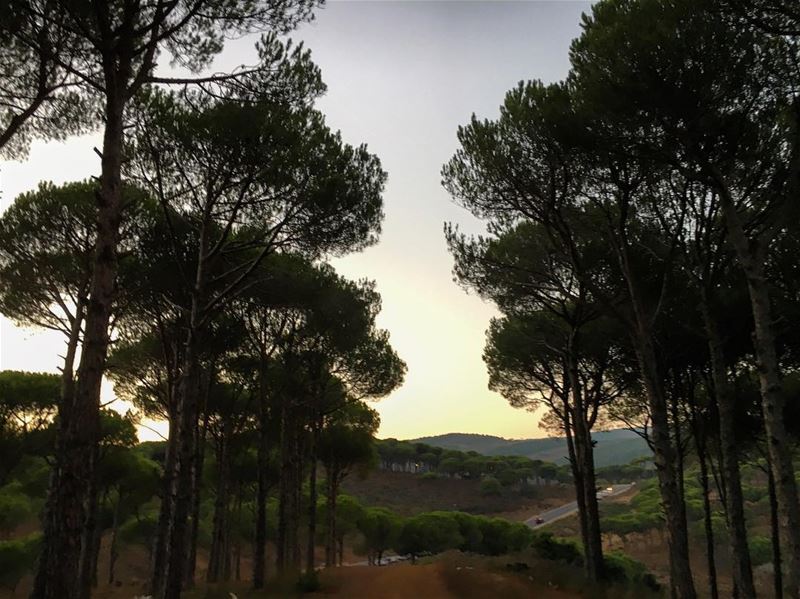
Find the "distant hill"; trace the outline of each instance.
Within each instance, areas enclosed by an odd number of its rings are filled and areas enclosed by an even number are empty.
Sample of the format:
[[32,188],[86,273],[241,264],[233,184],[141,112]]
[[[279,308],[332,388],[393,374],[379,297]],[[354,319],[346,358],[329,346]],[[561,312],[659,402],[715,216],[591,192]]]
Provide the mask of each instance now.
[[[516,455],[561,464],[565,464],[568,452],[565,438],[547,438],[514,440],[488,435],[457,433],[451,433],[421,438],[412,440],[439,447],[467,452],[472,451],[485,455]],[[649,447],[635,432],[619,429],[593,433],[593,438],[596,442],[594,453],[596,467],[626,464],[637,458],[651,455]]]

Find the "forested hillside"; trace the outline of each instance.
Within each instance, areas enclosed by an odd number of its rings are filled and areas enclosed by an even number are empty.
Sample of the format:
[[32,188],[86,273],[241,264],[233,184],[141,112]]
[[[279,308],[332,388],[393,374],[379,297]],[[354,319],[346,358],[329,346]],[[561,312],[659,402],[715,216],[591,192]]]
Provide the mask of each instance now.
[[[523,456],[531,459],[563,464],[568,459],[568,450],[566,439],[562,437],[556,438],[523,439],[517,440],[487,435],[456,433],[425,437],[413,440],[434,446],[466,452],[473,451],[490,456]],[[621,429],[594,433],[592,437],[596,444],[594,451],[594,460],[597,467],[626,464],[638,458],[650,456],[651,452],[642,438],[630,430]]]

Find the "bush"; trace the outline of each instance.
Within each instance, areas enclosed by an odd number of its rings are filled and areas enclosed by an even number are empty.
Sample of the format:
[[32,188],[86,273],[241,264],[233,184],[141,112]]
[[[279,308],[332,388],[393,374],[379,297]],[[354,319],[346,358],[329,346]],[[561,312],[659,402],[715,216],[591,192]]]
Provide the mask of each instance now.
[[483,534],[481,528],[481,521],[485,518],[462,512],[453,512],[452,517],[457,523],[459,527],[459,532],[463,540],[462,543],[458,549],[464,552],[480,553],[482,548]]
[[401,554],[411,555],[413,560],[416,556],[425,553],[438,553],[451,549],[457,549],[462,545],[463,539],[460,534],[458,522],[450,513],[440,512],[432,512],[411,517],[406,520],[400,531],[396,546],[397,552]]
[[140,518],[132,518],[124,523],[120,526],[118,535],[121,542],[127,544],[135,544],[147,546],[151,543],[155,535],[158,523],[158,514],[154,513],[144,515]]
[[435,472],[431,471],[430,471],[423,473],[420,478],[423,480],[437,480],[441,478],[439,474]]
[[320,590],[321,587],[318,574],[315,570],[310,572],[305,572],[301,574],[297,582],[296,588],[301,593],[313,593]]
[[32,516],[31,503],[30,499],[21,492],[20,485],[16,483],[13,483],[0,490],[0,534],[7,534],[14,530],[20,523]]
[[0,542],[0,586],[7,588],[13,592],[21,579],[33,569],[40,549],[41,537],[40,532],[27,537],[10,541]]
[[634,511],[607,517],[601,518],[601,527],[604,531],[617,534],[622,536],[633,533],[641,532],[645,532],[654,528],[661,526],[662,522],[659,514]]
[[480,488],[481,493],[485,496],[496,496],[501,494],[502,485],[496,478],[492,477],[486,477],[481,481]]
[[653,574],[649,572],[644,564],[618,551],[607,553],[604,557],[604,563],[607,577],[610,581],[640,584],[654,591],[658,591],[660,587]]
[[358,522],[358,528],[364,537],[365,550],[380,560],[384,551],[395,545],[401,530],[402,520],[396,514],[385,508],[367,508]]
[[549,560],[563,562],[569,564],[581,566],[583,563],[583,557],[581,548],[578,543],[573,541],[555,538],[552,533],[544,532],[533,533],[533,538],[531,546],[535,553],[541,558]]
[[771,539],[763,536],[754,536],[749,539],[748,544],[753,565],[756,566],[772,562],[773,560]]

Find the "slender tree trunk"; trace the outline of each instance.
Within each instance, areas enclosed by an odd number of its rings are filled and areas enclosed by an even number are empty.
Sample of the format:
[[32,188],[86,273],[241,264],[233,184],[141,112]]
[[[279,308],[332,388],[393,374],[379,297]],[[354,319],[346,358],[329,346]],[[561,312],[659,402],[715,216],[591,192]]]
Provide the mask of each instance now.
[[700,425],[694,404],[690,406],[695,427],[695,442],[700,468],[700,481],[703,494],[704,518],[708,572],[709,592],[710,599],[718,599],[719,595],[718,591],[715,555],[715,545],[712,516],[713,512],[710,500],[710,488],[707,461],[707,454],[703,427]]
[[676,471],[678,478],[678,483],[679,495],[681,502],[685,504],[685,472],[684,447],[683,445],[684,441],[679,412],[680,390],[680,382],[676,380],[674,387],[672,400],[669,402],[675,442],[674,442],[676,461]]
[[98,209],[95,254],[77,382],[72,397],[62,398],[57,435],[55,463],[44,520],[43,543],[31,596],[35,599],[73,599],[80,594],[80,553],[82,530],[85,519],[84,503],[94,467],[93,451],[99,436],[100,391],[109,341],[109,325],[114,295],[117,269],[117,248],[122,209],[121,166],[124,134],[123,121],[124,99],[129,70],[121,60],[115,72],[117,77],[107,76],[104,135],[101,164],[100,188],[97,194]]
[[165,587],[167,565],[169,558],[169,547],[170,527],[177,489],[177,462],[179,413],[175,405],[174,388],[169,400],[170,406],[168,417],[169,429],[166,450],[158,524],[151,554],[151,583],[150,590],[153,595],[158,595]]
[[191,465],[194,454],[194,425],[197,419],[197,399],[199,375],[199,366],[197,354],[198,344],[195,331],[190,330],[186,348],[186,369],[183,374],[178,394],[180,420],[178,427],[176,479],[174,484],[175,492],[169,527],[169,550],[163,595],[164,599],[179,599],[185,577],[184,571],[186,563],[188,536],[188,517],[191,510],[192,486]]
[[109,561],[108,584],[113,585],[115,581],[115,567],[119,555],[117,543],[118,543],[117,536],[119,524],[120,507],[122,498],[118,497],[115,505],[112,522],[112,526],[109,553]]
[[735,436],[735,426],[734,419],[735,407],[726,366],[721,337],[716,320],[712,313],[708,291],[704,288],[702,292],[701,307],[708,343],[714,386],[714,393],[719,417],[720,447],[722,462],[721,467],[723,471],[722,483],[725,488],[725,511],[731,539],[731,552],[734,580],[741,599],[750,599],[756,596],[752,572],[752,568],[748,543],[739,465],[739,454]]
[[783,595],[782,559],[781,552],[779,515],[777,497],[774,478],[768,463],[767,467],[768,487],[770,506],[770,522],[772,542],[773,566],[773,586],[775,595],[775,599],[782,599]]
[[202,476],[204,464],[205,448],[205,440],[208,421],[208,417],[206,414],[203,424],[197,426],[197,435],[195,441],[195,458],[192,473],[192,493],[191,526],[189,544],[189,551],[186,569],[186,588],[190,589],[195,587],[195,580],[197,556],[197,544],[199,532],[200,508],[201,498]]
[[266,361],[262,351],[259,373],[259,440],[257,454],[257,469],[256,521],[253,566],[253,588],[259,589],[264,587],[266,572],[266,551],[267,519],[266,508],[269,486],[269,455],[268,414],[266,380]]
[[218,471],[216,495],[213,520],[212,540],[206,580],[210,583],[217,582],[224,576],[224,563],[226,552],[226,537],[229,527],[228,523],[229,487],[229,435],[230,420],[226,420],[218,445],[217,457]]
[[207,231],[203,227],[200,234],[195,282],[193,291],[187,336],[185,344],[183,365],[177,396],[179,424],[177,430],[177,461],[174,505],[171,512],[169,542],[170,543],[164,591],[156,595],[160,599],[179,599],[185,577],[184,573],[189,538],[188,519],[191,510],[192,490],[191,466],[194,458],[195,429],[199,415],[199,397],[201,373],[199,352],[202,345],[203,306],[206,299],[205,287],[206,281],[206,257],[208,249]]
[[286,410],[287,414],[282,436],[282,458],[280,489],[279,524],[279,568],[282,574],[290,573],[294,574],[300,569],[301,559],[300,545],[298,536],[299,528],[301,481],[302,483],[301,451],[295,411],[290,405]]
[[327,517],[326,559],[325,563],[326,567],[334,567],[336,564],[336,520],[337,498],[337,486],[335,481],[337,474],[332,470],[326,471],[327,501],[326,507]]
[[315,413],[312,416],[311,432],[309,442],[309,454],[308,461],[310,465],[309,480],[308,530],[307,545],[307,549],[306,572],[310,574],[314,572],[316,567],[315,558],[316,536],[317,498],[317,445],[319,430],[318,418]]
[[585,503],[587,527],[587,537],[591,548],[589,556],[592,562],[591,568],[586,568],[591,580],[601,580],[604,576],[604,563],[600,525],[599,507],[597,497],[597,486],[593,458],[593,451],[591,435],[585,424],[580,432],[584,439],[578,452],[579,458],[583,462],[582,469],[584,482],[583,487],[585,498]]
[[665,517],[670,559],[670,582],[673,596],[677,599],[695,599],[696,595],[689,558],[689,547],[685,505],[681,499],[679,477],[676,467],[676,455],[671,440],[667,403],[658,369],[657,361],[651,339],[648,334],[640,330],[635,336],[634,343],[652,419],[652,432],[651,436],[654,452],[654,458]]
[[[96,545],[95,541],[99,525],[97,518],[99,495],[96,469],[91,475],[91,480],[87,494],[86,516],[82,538],[79,574],[79,596],[84,599],[90,599],[94,571],[93,566],[95,562]],[[95,447],[94,454],[97,451]]]
[[[237,533],[235,547],[235,581],[241,581],[241,559],[242,549],[241,536]],[[241,530],[242,518],[242,487],[240,483],[238,487],[236,503],[237,505],[237,525],[236,529],[237,531]]]
[[302,543],[300,537],[302,506],[303,459],[305,455],[301,425],[297,414],[295,414],[294,441],[292,453],[292,499],[291,508],[289,512],[290,518],[289,522],[291,567],[292,572],[300,572],[302,565]]
[[784,421],[785,398],[783,394],[771,313],[771,305],[765,271],[766,240],[752,240],[747,237],[742,221],[727,187],[720,180],[720,198],[726,228],[746,277],[755,327],[754,338],[761,392],[764,421],[780,516],[781,531],[783,536],[788,575],[786,593],[793,599],[800,599],[800,509],[789,441]]
[[276,566],[280,574],[285,574],[287,567],[287,536],[288,532],[287,513],[289,506],[289,496],[291,491],[290,470],[290,430],[291,426],[289,422],[288,398],[282,396],[281,404],[280,460],[279,495],[276,551]]
[[71,324],[70,333],[68,338],[61,378],[61,382],[60,403],[59,412],[62,412],[67,406],[71,406],[74,399],[75,388],[74,365],[80,340],[80,336],[84,318],[84,313],[87,300],[83,297],[79,297],[75,309],[75,315]]
[[582,471],[582,464],[577,455],[572,427],[569,406],[567,402],[564,402],[564,430],[567,442],[569,460],[572,472],[575,491],[576,501],[578,509],[578,516],[581,539],[583,544],[586,564],[590,563],[588,534],[585,483]]
[[[576,334],[574,332],[570,337],[567,360],[569,385],[572,402],[571,424],[574,431],[574,449],[584,498],[585,542],[586,566],[587,577],[592,581],[597,581],[603,578],[604,570],[601,535],[599,521],[599,511],[593,459],[592,440],[587,421],[587,413],[578,369],[577,346]],[[578,502],[579,512],[582,505]]]
[[91,559],[89,567],[89,580],[90,586],[87,596],[86,594],[87,599],[91,596],[91,589],[98,587],[98,566],[103,530],[101,526],[95,525],[94,534],[92,540],[92,544]]

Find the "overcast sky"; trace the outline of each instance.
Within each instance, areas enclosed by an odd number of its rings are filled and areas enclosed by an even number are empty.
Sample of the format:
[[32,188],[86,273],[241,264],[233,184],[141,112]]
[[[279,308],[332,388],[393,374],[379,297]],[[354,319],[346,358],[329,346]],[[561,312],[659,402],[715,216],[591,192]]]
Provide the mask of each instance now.
[[[474,112],[480,117],[496,117],[505,92],[522,79],[559,80],[567,74],[569,42],[579,34],[580,14],[590,8],[586,1],[473,2],[452,1],[364,2],[334,0],[318,12],[315,22],[303,26],[291,36],[305,42],[322,71],[329,93],[318,103],[332,128],[341,130],[346,142],[367,143],[390,175],[384,196],[386,217],[380,243],[362,253],[335,261],[336,268],[347,277],[375,279],[384,302],[379,324],[390,331],[392,343],[409,367],[405,385],[375,405],[383,419],[379,436],[405,438],[451,432],[474,432],[515,438],[541,436],[534,415],[510,408],[502,397],[487,390],[487,374],[481,358],[488,321],[495,311],[474,295],[468,295],[451,280],[452,261],[443,238],[443,222],[456,222],[466,231],[481,232],[481,224],[452,202],[440,183],[439,169],[457,149],[456,130]],[[60,183],[99,174],[99,161],[92,148],[101,142],[97,135],[71,139],[64,143],[35,143],[27,162],[2,162],[0,177],[3,210],[20,192],[33,188],[41,179]],[[56,372],[64,345],[60,335],[20,329],[0,316],[0,369]],[[217,71],[253,61],[252,39],[231,42],[214,66]],[[104,398],[111,399],[113,390],[104,388]]]

